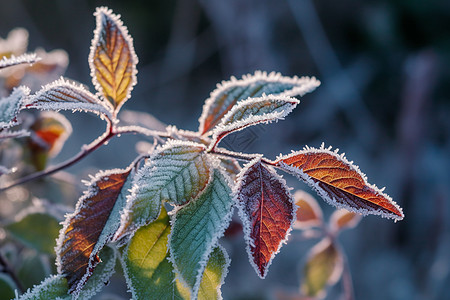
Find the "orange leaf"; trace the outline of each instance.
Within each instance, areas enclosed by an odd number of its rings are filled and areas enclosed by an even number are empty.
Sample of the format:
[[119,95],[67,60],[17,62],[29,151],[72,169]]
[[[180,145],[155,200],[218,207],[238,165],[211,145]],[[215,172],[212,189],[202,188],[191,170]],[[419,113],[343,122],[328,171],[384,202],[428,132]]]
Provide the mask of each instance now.
[[130,96],[130,92],[137,81],[136,76],[137,71],[136,66],[138,59],[135,53],[131,37],[129,36],[127,28],[123,25],[119,15],[112,14],[112,11],[104,7],[100,7],[95,11],[96,21],[96,25],[95,34],[92,43],[89,59],[91,71],[91,77],[96,88],[103,96],[107,100],[114,106],[116,113]]
[[296,208],[291,195],[284,181],[271,167],[267,167],[262,164],[259,157],[247,164],[238,176],[238,184],[235,192],[239,210],[239,214],[243,222],[243,226],[250,262],[259,276],[263,279],[267,274],[268,269],[275,255],[286,241],[293,222],[295,217],[295,212]]
[[342,210],[337,210],[331,215],[329,223],[330,228],[332,232],[336,232],[340,231],[344,229],[349,229],[353,228],[357,226],[361,219],[361,216],[345,209],[340,209]]
[[404,216],[400,207],[387,195],[375,186],[368,183],[365,175],[342,155],[337,154],[337,151],[330,151],[331,148],[326,149],[322,147],[319,149],[309,148],[284,156],[279,157],[275,163],[278,167],[295,175],[315,189],[322,198],[332,205],[365,215],[370,214],[380,215],[383,217],[395,219],[395,221],[402,220]]
[[317,227],[322,224],[323,216],[322,211],[316,200],[309,193],[299,190],[294,193],[295,204],[299,207],[296,214],[296,220],[294,224],[294,228],[299,229],[307,229],[313,227]]
[[74,213],[68,216],[60,233],[56,250],[57,258],[58,273],[64,275],[67,279],[70,292],[76,295],[85,284],[96,266],[99,262],[98,254],[105,244],[110,242],[115,232],[118,228],[120,224],[120,212],[123,208],[125,204],[125,198],[130,187],[131,180],[127,180],[132,168],[122,170],[112,170],[98,173],[89,184],[88,191],[79,199]]

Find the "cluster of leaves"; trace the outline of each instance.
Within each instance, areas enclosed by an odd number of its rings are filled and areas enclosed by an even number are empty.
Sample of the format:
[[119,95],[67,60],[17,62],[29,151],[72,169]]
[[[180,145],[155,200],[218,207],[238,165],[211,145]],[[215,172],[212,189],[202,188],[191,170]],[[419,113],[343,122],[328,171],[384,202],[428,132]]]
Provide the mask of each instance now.
[[[234,207],[238,208],[244,231],[250,263],[261,278],[265,277],[272,261],[284,243],[297,219],[297,205],[283,178],[277,173],[276,169],[292,174],[308,184],[330,204],[363,214],[374,214],[398,220],[404,218],[401,210],[390,197],[368,182],[364,174],[343,156],[327,147],[307,148],[270,160],[259,154],[245,154],[231,151],[218,147],[225,136],[257,124],[265,124],[284,119],[300,102],[292,96],[302,96],[318,87],[319,83],[314,77],[285,77],[275,73],[258,72],[219,84],[204,104],[198,132],[190,132],[170,127],[160,132],[137,126],[120,126],[119,112],[128,99],[136,82],[137,61],[131,38],[119,17],[103,6],[95,12],[96,24],[89,57],[92,80],[97,93],[92,93],[85,88],[65,79],[56,80],[30,96],[27,88],[19,88],[0,103],[13,108],[2,111],[1,120],[9,126],[13,125],[20,110],[32,109],[56,111],[65,110],[92,112],[100,116],[107,124],[105,133],[89,145],[84,146],[79,154],[61,166],[48,169],[39,174],[47,175],[75,162],[104,144],[110,139],[123,133],[139,133],[153,137],[156,145],[147,153],[137,157],[127,168],[101,171],[91,178],[73,213],[67,215],[57,241],[56,254],[57,275],[52,276],[20,297],[20,299],[89,298],[99,290],[114,271],[117,259],[121,262],[128,287],[135,299],[191,298],[212,299],[221,297],[220,288],[224,281],[230,261],[226,252],[219,242],[230,223]],[[53,136],[46,134],[39,137],[44,141],[52,140]],[[38,128],[54,126],[44,122]]]

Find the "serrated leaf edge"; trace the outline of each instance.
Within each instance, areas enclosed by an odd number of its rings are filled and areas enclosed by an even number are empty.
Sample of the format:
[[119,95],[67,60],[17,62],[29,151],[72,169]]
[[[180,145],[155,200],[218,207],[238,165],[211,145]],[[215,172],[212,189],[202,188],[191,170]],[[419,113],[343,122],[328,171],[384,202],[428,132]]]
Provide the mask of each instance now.
[[30,53],[28,54],[24,54],[17,56],[12,55],[11,57],[7,58],[8,57],[3,57],[0,61],[0,69],[1,69],[18,65],[23,64],[30,64],[30,65],[41,60],[42,59],[35,54],[37,53]]
[[[105,6],[97,7],[94,15],[96,18],[96,27],[94,31],[94,36],[91,42],[89,57],[88,56],[89,66],[91,71],[90,74],[93,84],[95,88],[99,93],[102,97],[104,103],[113,111],[118,112],[126,101],[131,97],[131,92],[133,88],[137,83],[137,70],[136,66],[139,61],[134,48],[133,43],[133,39],[129,33],[127,27],[125,26],[120,18],[122,16],[119,14],[114,14],[111,9]],[[102,15],[106,16],[115,22],[130,50],[131,60],[132,65],[131,82],[125,98],[120,102],[118,106],[114,109],[113,105],[106,99],[103,98],[102,88],[95,75],[95,71],[94,58],[96,47],[99,41],[102,28]]]
[[27,102],[30,93],[30,89],[28,87],[24,86],[20,86],[13,89],[12,93],[8,96],[4,98],[0,99],[1,102],[7,101],[16,102],[12,104],[14,107],[14,116],[8,123],[0,121],[0,127],[4,129],[5,128],[9,128],[18,124],[20,124],[19,123],[16,118],[19,113],[23,108],[23,104]]
[[[293,207],[291,224],[289,228],[286,233],[285,238],[279,243],[277,251],[272,254],[270,259],[265,269],[264,276],[261,276],[259,272],[259,268],[253,260],[253,257],[250,246],[254,245],[254,241],[250,238],[251,232],[251,225],[244,211],[244,207],[239,200],[239,192],[241,188],[241,182],[243,182],[243,178],[248,169],[257,163],[263,164],[261,161],[262,156],[258,156],[243,167],[241,171],[237,176],[236,181],[237,183],[233,191],[233,197],[235,205],[238,209],[238,214],[243,224],[244,237],[246,244],[246,252],[247,252],[250,264],[254,269],[258,276],[263,279],[267,276],[269,267],[272,263],[275,256],[279,253],[282,246],[287,243],[289,237],[296,219],[296,212],[298,208],[292,196],[290,197]],[[285,180],[281,175],[277,174],[275,170],[271,166],[266,166],[271,172],[275,179],[279,180],[284,187],[287,193],[290,194],[291,188],[288,187]]]
[[[200,286],[204,273],[204,271],[209,260],[210,256],[212,252],[215,247],[220,246],[219,240],[223,235],[228,226],[231,221],[234,211],[234,204],[232,204],[230,211],[224,217],[221,225],[216,233],[216,235],[212,237],[211,242],[199,263],[200,265],[196,279],[196,283],[192,290],[178,271],[177,263],[176,265],[175,261],[175,257],[172,251],[169,252],[170,256],[167,258],[172,265],[173,266],[176,278],[190,291],[191,296],[191,300],[195,300],[197,299]],[[175,209],[168,213],[170,218],[170,224],[172,229],[173,229],[176,221],[176,211],[182,207],[177,206]],[[224,173],[219,166],[215,171],[219,173],[223,178],[226,184],[229,186],[232,192],[231,185],[231,179]],[[207,186],[198,196],[198,198],[207,190],[209,185],[213,183],[213,180],[210,180]],[[170,243],[173,230],[171,230],[171,231],[168,237],[168,249],[170,249]],[[225,250],[225,256],[231,261],[228,256]],[[223,282],[224,282],[226,275],[223,278]]]
[[[320,148],[308,147],[307,145],[303,150],[297,151],[292,151],[292,153],[288,155],[281,155],[276,158],[275,162],[277,166],[305,182],[318,193],[320,197],[326,201],[327,203],[340,209],[345,209],[365,216],[370,214],[379,215],[384,218],[392,219],[396,222],[402,220],[404,217],[401,207],[388,195],[383,192],[384,188],[380,189],[376,186],[367,182],[367,176],[360,171],[359,167],[345,157],[345,153],[338,154],[339,149],[337,148],[332,151],[332,146],[325,148],[324,144],[323,142]],[[325,153],[333,156],[348,166],[360,175],[364,182],[364,184],[371,188],[378,194],[386,198],[402,215],[402,217],[393,214],[388,214],[379,210],[373,210],[373,211],[363,208],[356,209],[340,203],[334,197],[330,198],[328,194],[317,184],[312,180],[310,176],[298,168],[289,165],[281,161],[283,159],[287,159],[297,155],[306,154],[309,153]]]
[[228,88],[235,86],[243,86],[248,85],[257,81],[262,80],[285,83],[296,85],[300,85],[302,86],[297,86],[290,90],[284,92],[276,95],[295,96],[297,95],[301,97],[305,94],[313,91],[320,85],[320,81],[313,77],[301,76],[303,77],[293,76],[294,77],[284,76],[278,72],[272,72],[268,73],[265,71],[256,70],[254,74],[244,74],[240,80],[233,76],[228,80],[224,80],[216,85],[216,88],[210,93],[210,97],[206,100],[202,110],[202,113],[199,119],[199,133],[203,130],[209,109],[219,94]]

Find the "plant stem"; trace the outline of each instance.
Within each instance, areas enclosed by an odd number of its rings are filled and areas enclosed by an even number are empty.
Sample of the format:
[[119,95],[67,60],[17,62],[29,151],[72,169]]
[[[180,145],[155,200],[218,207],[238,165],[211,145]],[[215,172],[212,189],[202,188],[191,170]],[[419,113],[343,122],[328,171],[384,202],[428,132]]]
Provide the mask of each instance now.
[[25,291],[24,287],[18,278],[8,262],[1,252],[0,253],[0,264],[3,268],[3,272],[9,274],[11,278],[14,282],[19,291],[22,293]]
[[352,278],[348,263],[347,257],[343,251],[341,251],[343,259],[343,266],[342,283],[344,295],[343,294],[345,300],[353,300],[355,299],[354,295],[354,291],[352,282]]
[[215,147],[213,149],[209,149],[209,153],[224,157],[237,159],[237,160],[249,162],[259,156],[261,157],[261,162],[266,163],[264,164],[270,165],[276,167],[276,164],[272,161],[265,158],[260,154],[250,154],[240,153],[221,148]]

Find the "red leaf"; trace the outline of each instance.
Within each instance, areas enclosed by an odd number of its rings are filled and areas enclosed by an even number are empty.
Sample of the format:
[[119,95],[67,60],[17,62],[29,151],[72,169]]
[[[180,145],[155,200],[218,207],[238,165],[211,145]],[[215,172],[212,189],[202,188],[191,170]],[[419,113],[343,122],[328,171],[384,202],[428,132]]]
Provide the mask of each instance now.
[[[69,292],[77,294],[84,285],[96,266],[100,262],[98,254],[105,244],[110,241],[119,225],[120,215],[119,210],[124,204],[124,197],[120,193],[128,187],[127,178],[131,171],[131,167],[125,170],[112,170],[107,172],[103,172],[96,176],[90,184],[88,192],[80,198],[74,213],[68,216],[61,231],[56,251],[57,257],[58,273],[63,274],[67,279],[69,287]],[[111,219],[118,219],[109,221]]]
[[295,212],[296,208],[291,195],[284,181],[273,169],[262,164],[259,157],[249,163],[241,172],[238,177],[238,184],[235,193],[239,209],[239,213],[244,225],[244,231],[250,262],[255,269],[258,275],[262,278],[266,276],[268,268],[276,254],[286,240],[295,218]]
[[281,168],[295,175],[315,189],[321,197],[332,205],[365,215],[370,214],[381,215],[382,217],[391,218],[395,220],[402,220],[404,216],[400,207],[387,195],[375,186],[368,183],[364,174],[343,156],[322,147],[320,149],[308,148],[277,159],[276,164]]

